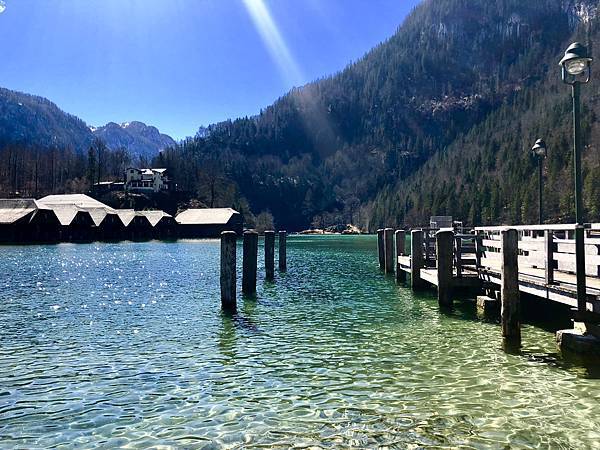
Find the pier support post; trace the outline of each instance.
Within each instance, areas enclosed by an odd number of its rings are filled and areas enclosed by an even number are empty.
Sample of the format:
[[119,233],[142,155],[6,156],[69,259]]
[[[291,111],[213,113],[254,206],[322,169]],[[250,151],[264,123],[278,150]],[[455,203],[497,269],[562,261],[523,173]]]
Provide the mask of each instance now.
[[482,319],[497,319],[500,311],[500,302],[493,298],[486,295],[482,295],[476,297],[477,312],[477,316]]
[[395,238],[396,256],[395,260],[396,270],[396,282],[400,283],[404,283],[406,280],[406,272],[402,269],[400,264],[398,260],[399,257],[404,255],[405,249],[405,232],[402,230],[397,230],[395,233]]
[[520,347],[521,341],[520,318],[520,308],[518,272],[518,234],[516,229],[506,229],[501,232],[502,252],[501,279],[501,314],[502,332],[506,343],[515,348]]
[[258,233],[251,231],[245,231],[243,237],[243,264],[242,287],[242,292],[246,294],[252,294],[256,293],[257,273],[258,240]]
[[453,281],[453,257],[454,235],[453,231],[449,230],[441,230],[436,233],[436,246],[437,266],[438,288],[438,300],[439,306],[447,308],[453,306],[453,302],[451,294]]
[[377,231],[378,243],[378,252],[379,264],[380,270],[384,270],[385,266],[385,257],[384,236],[384,230],[382,229],[378,229]]
[[283,272],[287,271],[287,254],[286,250],[287,236],[287,231],[279,231],[279,256],[278,254],[279,262],[279,271]]
[[422,230],[411,230],[411,286],[413,290],[416,290],[422,288],[424,283],[420,275],[420,271],[424,266],[423,243],[423,239],[424,235]]
[[395,269],[396,264],[394,262],[394,230],[391,228],[384,228],[385,260],[385,274],[393,274]]
[[221,271],[220,276],[221,298],[222,308],[227,311],[236,311],[236,233],[232,231],[225,231],[221,233],[221,256],[220,267]]
[[265,277],[267,281],[274,281],[274,251],[275,235],[274,231],[269,230],[264,232],[264,237],[265,241],[264,245],[265,267]]

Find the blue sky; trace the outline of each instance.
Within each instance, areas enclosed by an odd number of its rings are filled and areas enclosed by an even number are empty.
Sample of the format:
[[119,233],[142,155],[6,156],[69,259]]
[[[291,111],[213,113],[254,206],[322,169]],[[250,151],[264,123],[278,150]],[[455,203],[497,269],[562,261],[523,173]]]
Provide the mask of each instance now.
[[336,72],[393,33],[419,0],[3,0],[7,8],[0,14],[0,43],[2,59],[0,66],[0,86],[48,97],[64,110],[80,117],[90,125],[140,120],[153,125],[176,138],[193,135],[200,126],[231,118],[255,114],[294,86]]

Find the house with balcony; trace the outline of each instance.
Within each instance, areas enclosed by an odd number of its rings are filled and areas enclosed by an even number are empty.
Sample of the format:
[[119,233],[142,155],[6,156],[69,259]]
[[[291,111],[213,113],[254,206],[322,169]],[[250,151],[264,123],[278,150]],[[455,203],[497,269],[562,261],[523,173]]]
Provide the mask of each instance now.
[[171,190],[171,182],[168,176],[167,169],[162,168],[150,169],[128,168],[125,172],[125,191],[148,193],[156,193]]

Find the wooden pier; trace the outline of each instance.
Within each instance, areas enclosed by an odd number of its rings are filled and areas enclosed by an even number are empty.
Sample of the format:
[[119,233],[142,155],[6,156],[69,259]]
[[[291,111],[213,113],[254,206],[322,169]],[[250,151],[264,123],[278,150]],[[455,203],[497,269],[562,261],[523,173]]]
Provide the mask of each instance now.
[[[411,236],[410,252],[406,252],[404,242],[396,244],[395,269],[409,275],[413,289],[419,289],[427,285],[437,287],[440,307],[451,307],[456,289],[467,289],[486,294],[479,302],[483,307],[501,311],[504,337],[520,339],[518,317],[520,293],[570,306],[575,329],[556,333],[560,347],[577,351],[581,348],[591,349],[596,339],[600,345],[600,224],[588,224],[584,226],[585,238],[584,252],[586,272],[585,283],[586,299],[579,302],[577,297],[576,254],[574,237],[576,226],[568,224],[500,227],[478,227],[467,232],[451,229],[420,228],[396,233],[396,237],[404,240],[405,233]],[[396,273],[396,279],[400,282],[408,277]],[[581,347],[578,341],[585,341]]]

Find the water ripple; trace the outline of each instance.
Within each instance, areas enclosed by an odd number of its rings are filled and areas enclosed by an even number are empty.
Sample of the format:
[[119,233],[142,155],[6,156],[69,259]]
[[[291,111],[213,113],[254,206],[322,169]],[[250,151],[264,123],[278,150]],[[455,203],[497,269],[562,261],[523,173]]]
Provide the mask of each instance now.
[[567,370],[554,350],[553,334],[531,326],[524,327],[524,355],[507,355],[502,349],[498,324],[475,321],[468,305],[450,314],[441,313],[431,295],[416,296],[378,274],[372,237],[305,237],[289,239],[289,273],[277,275],[276,284],[260,281],[256,300],[240,296],[237,315],[222,314],[219,307],[218,241],[196,241],[15,247],[0,247],[0,411],[0,447],[5,448],[300,448],[593,448],[600,440],[600,380],[582,378],[576,369]]

